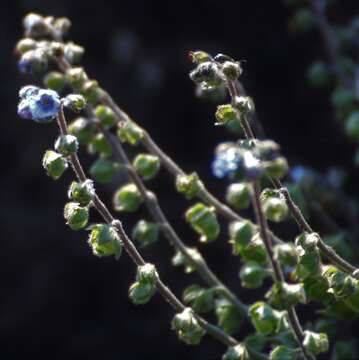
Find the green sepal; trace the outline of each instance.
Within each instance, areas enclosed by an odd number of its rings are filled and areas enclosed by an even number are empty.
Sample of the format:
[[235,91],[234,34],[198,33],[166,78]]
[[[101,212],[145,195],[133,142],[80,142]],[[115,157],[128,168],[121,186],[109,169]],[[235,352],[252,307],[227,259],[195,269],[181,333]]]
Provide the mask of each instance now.
[[115,193],[113,199],[114,209],[118,211],[129,212],[133,212],[137,211],[140,206],[143,202],[143,198],[141,194],[135,184],[130,183],[120,187]]
[[209,289],[203,288],[196,284],[193,284],[185,289],[183,295],[183,299],[184,303],[190,305],[192,309],[193,309],[195,313],[206,313],[212,310],[214,306],[214,289]]
[[216,240],[220,232],[220,228],[215,212],[214,208],[205,206],[203,203],[197,203],[186,211],[185,215],[186,219],[196,232],[201,235],[200,241],[205,243],[210,242]]
[[79,204],[75,202],[70,202],[65,205],[64,212],[64,217],[66,220],[66,224],[73,230],[78,230],[82,229],[86,227],[89,219],[89,211],[88,207],[84,206],[82,206]]
[[95,224],[89,228],[91,231],[89,237],[88,242],[93,251],[94,255],[101,257],[105,257],[114,255],[117,260],[121,256],[123,245],[116,230],[113,226],[106,224]]

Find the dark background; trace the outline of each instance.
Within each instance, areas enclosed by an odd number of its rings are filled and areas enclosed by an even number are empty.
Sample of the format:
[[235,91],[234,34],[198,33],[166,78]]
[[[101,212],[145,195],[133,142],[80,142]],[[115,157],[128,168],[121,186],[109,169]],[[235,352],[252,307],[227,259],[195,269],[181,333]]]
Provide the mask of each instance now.
[[[333,121],[327,93],[310,88],[305,77],[307,66],[323,53],[320,39],[316,32],[301,36],[290,34],[288,26],[290,11],[279,1],[138,1],[24,1],[2,1],[0,16],[1,69],[0,96],[1,113],[0,130],[1,169],[0,200],[1,247],[0,254],[0,357],[9,360],[31,355],[41,359],[149,359],[160,358],[183,359],[218,359],[225,349],[207,336],[201,346],[189,347],[180,343],[169,327],[173,312],[158,295],[146,306],[135,307],[127,300],[127,291],[136,271],[126,255],[118,263],[111,259],[98,259],[92,255],[86,243],[86,232],[72,232],[64,224],[62,211],[66,198],[66,188],[71,179],[70,171],[57,184],[45,175],[41,165],[42,153],[52,145],[56,136],[56,126],[41,126],[18,119],[16,109],[18,88],[35,80],[18,74],[16,60],[12,55],[13,46],[22,33],[21,19],[29,10],[49,15],[69,17],[73,23],[69,38],[87,48],[83,63],[90,76],[97,79],[138,122],[148,129],[160,146],[187,171],[196,170],[215,194],[223,197],[224,183],[211,177],[210,166],[214,146],[220,141],[232,139],[226,131],[213,126],[215,106],[196,99],[188,73],[191,67],[186,55],[189,50],[201,48],[213,53],[223,52],[245,61],[242,81],[255,100],[258,114],[268,135],[280,143],[291,165],[304,164],[324,171],[332,165],[339,164],[356,175],[351,163],[354,145],[347,142],[339,125]],[[186,226],[182,215],[188,204],[174,190],[171,177],[162,169],[159,179],[149,185],[158,192],[160,203],[177,231],[188,245],[197,245],[196,235]],[[222,279],[248,303],[259,297],[257,293],[241,289],[237,275],[239,267],[238,259],[231,257],[225,232],[217,242],[201,249]],[[158,266],[162,278],[179,296],[185,286],[198,279],[170,266],[172,251],[163,239],[154,247],[144,251],[144,256]],[[339,23],[359,12],[358,1],[341,1],[330,16]],[[97,186],[100,192],[108,201],[117,183],[125,180],[120,175],[112,186]],[[137,216],[122,216],[126,229],[130,230]],[[148,217],[143,209],[138,215]],[[300,311],[306,321],[309,316]],[[85,155],[85,163],[92,163]],[[356,192],[355,185],[348,185]]]

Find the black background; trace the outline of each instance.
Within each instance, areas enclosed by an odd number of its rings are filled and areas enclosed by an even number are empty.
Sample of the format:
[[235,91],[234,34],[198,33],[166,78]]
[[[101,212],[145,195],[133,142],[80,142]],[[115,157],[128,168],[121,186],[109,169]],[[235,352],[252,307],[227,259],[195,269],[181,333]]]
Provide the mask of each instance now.
[[[356,176],[352,163],[354,145],[347,142],[340,125],[334,122],[327,93],[313,89],[308,85],[305,74],[309,63],[324,55],[320,39],[315,31],[301,37],[290,33],[288,25],[290,11],[279,1],[138,1],[2,1],[0,18],[1,68],[0,97],[1,114],[0,129],[1,170],[0,201],[1,245],[0,250],[0,354],[3,359],[19,359],[29,355],[39,358],[64,359],[184,359],[218,359],[225,349],[208,337],[201,346],[189,347],[180,343],[168,326],[173,312],[158,295],[147,306],[135,307],[127,300],[127,290],[136,270],[125,255],[118,261],[93,257],[86,243],[86,232],[72,232],[64,224],[62,211],[66,198],[66,187],[71,179],[70,172],[56,183],[46,176],[41,166],[42,153],[52,145],[56,136],[56,126],[41,126],[18,119],[16,109],[18,88],[35,80],[18,74],[15,59],[12,55],[13,46],[22,33],[21,18],[30,11],[57,16],[68,16],[73,23],[69,38],[87,48],[83,64],[90,76],[97,79],[130,114],[151,133],[160,146],[187,171],[196,170],[215,194],[223,197],[224,183],[211,177],[210,168],[214,145],[232,137],[226,131],[213,126],[215,106],[196,99],[188,74],[191,67],[186,55],[189,50],[200,48],[213,53],[223,52],[245,61],[242,81],[255,101],[258,114],[268,135],[280,143],[291,165],[304,164],[323,170],[338,163]],[[257,299],[259,294],[241,289],[238,278],[239,261],[231,256],[225,232],[216,243],[201,247],[209,262],[225,282],[247,302]],[[171,179],[163,169],[159,178],[149,186],[158,192],[160,203],[177,231],[188,245],[197,245],[196,235],[186,225],[182,215],[188,204],[173,188]],[[158,245],[144,252],[145,257],[156,264],[163,279],[179,296],[185,286],[198,279],[170,266],[172,251],[162,237]],[[359,11],[358,1],[341,1],[329,16],[340,24]],[[119,176],[111,186],[98,186],[99,191],[108,202],[117,184],[126,180]],[[137,216],[122,216],[126,229],[130,230]],[[301,310],[302,321],[309,320],[308,315]],[[357,191],[354,180],[349,186],[351,191]],[[92,161],[84,154],[86,165]],[[147,217],[143,209],[139,215]]]

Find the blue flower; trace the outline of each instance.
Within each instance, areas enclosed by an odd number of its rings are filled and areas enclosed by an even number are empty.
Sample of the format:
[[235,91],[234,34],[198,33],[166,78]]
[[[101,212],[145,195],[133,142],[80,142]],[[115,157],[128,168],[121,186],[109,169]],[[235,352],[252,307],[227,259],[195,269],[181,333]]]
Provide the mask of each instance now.
[[19,91],[20,102],[18,106],[18,115],[25,119],[29,119],[34,120],[40,122],[47,122],[53,119],[57,114],[60,108],[61,100],[59,96],[55,91],[51,90],[41,89],[34,86],[26,86]]
[[218,178],[223,178],[232,174],[236,172],[240,167],[242,163],[242,156],[241,151],[237,148],[233,146],[226,144],[221,144],[217,149],[215,157],[212,163],[212,171],[214,175]]

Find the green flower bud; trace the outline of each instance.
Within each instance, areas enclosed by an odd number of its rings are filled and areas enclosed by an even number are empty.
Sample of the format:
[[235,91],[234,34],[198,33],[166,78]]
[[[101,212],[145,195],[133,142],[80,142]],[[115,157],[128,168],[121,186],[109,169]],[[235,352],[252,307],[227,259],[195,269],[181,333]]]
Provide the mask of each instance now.
[[113,199],[114,209],[118,211],[129,212],[133,212],[137,211],[140,206],[143,202],[143,199],[138,189],[135,184],[129,183],[119,188],[114,195]]
[[78,94],[70,94],[66,96],[63,102],[64,106],[70,110],[74,112],[79,112],[84,109],[86,105],[86,101],[84,97],[82,95]]
[[48,35],[49,31],[48,25],[46,24],[45,19],[44,17],[38,14],[34,13],[29,13],[24,17],[23,22],[23,26],[25,30],[26,36],[36,38],[40,38]]
[[106,224],[96,224],[91,227],[91,231],[88,242],[93,251],[94,255],[101,257],[105,257],[114,255],[117,260],[121,256],[123,244],[122,243],[115,228],[113,226]]
[[22,72],[27,73],[41,73],[45,71],[47,69],[48,65],[48,55],[44,50],[39,48],[40,49],[36,49],[28,51],[21,56],[21,58],[19,62],[19,67]]
[[96,80],[87,80],[83,85],[81,89],[81,94],[84,96],[88,103],[95,105],[100,101],[103,95],[103,91]]
[[98,105],[94,111],[96,116],[100,121],[101,125],[107,128],[110,128],[114,126],[117,122],[117,118],[115,114],[112,109],[107,106],[102,105]]
[[81,205],[75,202],[70,202],[65,205],[64,212],[64,217],[66,220],[66,224],[69,225],[72,230],[79,230],[85,228],[87,225],[89,217],[89,211],[88,207],[81,206]]
[[133,166],[134,168],[141,177],[145,180],[149,180],[155,177],[160,169],[160,162],[159,158],[155,155],[147,154],[138,154],[134,160],[133,162]]
[[257,333],[253,333],[245,337],[244,342],[248,347],[259,352],[262,352],[265,347],[267,343],[267,339],[263,336]]
[[144,220],[139,220],[141,221],[138,221],[134,228],[132,232],[132,237],[139,242],[141,247],[146,247],[156,242],[157,242],[159,234],[159,225],[154,223],[148,222]]
[[88,79],[87,75],[85,71],[82,67],[79,67],[75,68],[71,68],[67,70],[65,75],[66,79],[70,86],[76,90],[80,90]]
[[154,265],[149,263],[144,264],[146,265],[140,266],[137,269],[136,281],[140,283],[148,283],[152,285],[155,285],[158,279],[159,279],[158,274]]
[[313,251],[317,248],[317,243],[318,245],[319,238],[318,234],[314,233],[310,233],[304,232],[298,236],[295,240],[295,245],[297,246],[301,246],[304,250]]
[[119,165],[118,164],[106,159],[100,158],[94,162],[90,168],[89,172],[94,179],[100,183],[109,183],[114,175],[118,170],[119,169]]
[[215,312],[217,317],[218,325],[222,328],[224,332],[231,335],[239,331],[242,325],[244,320],[243,316],[234,305],[225,299],[220,299],[215,301]]
[[227,79],[232,80],[236,80],[240,76],[242,72],[242,68],[241,67],[240,62],[225,61],[222,66],[222,70]]
[[233,254],[239,254],[243,248],[245,248],[250,242],[253,237],[254,233],[253,225],[247,219],[242,221],[238,221],[230,223],[229,228],[230,239],[230,243],[232,243],[233,247]]
[[212,310],[214,306],[214,294],[213,289],[206,289],[199,286],[200,285],[193,284],[185,289],[183,295],[183,301],[187,304],[189,304],[195,313],[206,313]]
[[56,71],[53,71],[46,74],[43,80],[43,84],[48,88],[60,93],[62,92],[66,84],[65,76],[61,73]]
[[307,350],[309,352],[315,356],[321,354],[319,353],[327,352],[329,349],[329,341],[327,335],[324,333],[317,333],[309,331],[304,331],[304,337],[303,344],[304,346]]
[[264,213],[267,219],[276,222],[281,222],[287,217],[288,213],[288,208],[284,197],[278,190],[268,189],[264,189],[260,196],[260,202]]
[[288,308],[299,303],[306,303],[307,302],[305,291],[302,284],[288,284],[284,282],[278,282],[274,284],[266,295],[269,303],[278,309],[283,310]]
[[64,34],[68,33],[69,30],[71,26],[71,22],[68,18],[64,17],[61,17],[54,20],[53,26],[58,30],[64,35]]
[[97,133],[92,139],[88,147],[89,152],[93,154],[95,153],[99,153],[101,155],[105,157],[111,156],[112,152],[112,148],[110,144],[107,140],[107,139],[103,133]]
[[47,150],[44,155],[42,163],[44,168],[49,176],[56,180],[61,177],[61,176],[68,166],[67,160],[62,155],[51,150]]
[[198,193],[204,188],[203,184],[196,173],[192,173],[188,175],[178,175],[176,178],[176,188],[178,192],[183,193],[186,197],[187,199],[191,199],[198,195]]
[[54,146],[56,151],[63,155],[64,156],[69,156],[75,154],[77,151],[79,146],[78,141],[76,137],[72,135],[60,135],[57,139]]
[[357,281],[350,276],[340,271],[334,266],[326,266],[323,271],[323,275],[328,281],[330,287],[328,292],[333,294],[337,300],[345,299],[354,294],[358,289]]
[[317,62],[317,63],[312,64],[308,72],[308,78],[311,84],[317,87],[325,87],[331,84],[332,79],[332,75],[329,69],[328,68],[325,64],[321,62]]
[[155,293],[156,289],[151,283],[145,282],[136,282],[131,285],[131,286],[129,290],[129,294],[130,300],[136,305],[147,304]]
[[266,174],[271,178],[276,179],[280,179],[284,177],[287,173],[289,168],[287,160],[284,157],[280,156],[271,161],[264,161],[263,160],[262,165],[265,170]]
[[207,53],[203,51],[190,51],[189,54],[188,54],[191,61],[198,64],[200,63],[207,62],[213,60],[212,56]]
[[298,352],[298,349],[293,349],[283,345],[279,345],[281,346],[276,346],[270,353],[269,360],[299,360],[300,358],[300,349]]
[[280,325],[282,315],[283,314],[273,309],[267,304],[264,302],[259,301],[251,305],[249,309],[249,316],[253,325],[258,333],[264,336],[269,336],[273,335],[277,333]]
[[321,265],[319,251],[317,247],[318,235],[313,233],[312,234],[304,233],[296,238],[295,242],[296,246],[296,250],[298,255],[298,263],[295,271],[295,275],[300,279],[304,279],[310,276],[314,276],[319,274]]
[[315,25],[315,18],[312,12],[309,8],[304,7],[296,11],[291,21],[291,24],[294,30],[301,32],[307,32],[313,29]]
[[215,115],[217,121],[214,125],[222,125],[226,124],[231,121],[236,121],[239,123],[236,110],[233,108],[231,104],[227,104],[223,105],[219,105],[217,108]]
[[33,50],[37,48],[37,42],[34,40],[30,38],[24,38],[20,40],[19,40],[15,48],[15,53],[19,55],[22,55],[31,50]]
[[275,245],[274,250],[274,255],[275,259],[279,261],[282,266],[288,267],[292,267],[296,265],[298,261],[298,257],[296,249],[293,243],[283,243],[283,244],[279,244]]
[[[185,273],[189,274],[196,270],[196,266],[191,262],[188,259],[182,252],[179,251],[178,250],[172,259],[172,265],[175,266],[184,266],[185,268]],[[191,257],[196,263],[203,262],[203,259],[201,255],[196,248],[187,248],[187,251]]]
[[223,79],[220,73],[220,71],[217,64],[213,62],[209,61],[205,61],[207,62],[203,62],[199,63],[195,69],[191,71],[190,76],[191,80],[195,82],[196,83],[200,83],[204,82],[205,83],[209,86],[218,86],[222,84],[224,80]]
[[240,256],[246,261],[254,261],[258,263],[263,265],[267,263],[267,255],[265,247],[263,242],[258,232],[256,235],[254,235],[248,245],[243,248],[242,247],[239,251]]
[[304,288],[308,299],[313,300],[319,301],[324,304],[327,304],[333,301],[333,296],[330,294],[328,292],[329,285],[327,280],[321,276],[317,274],[311,276],[307,276],[303,281]]
[[254,103],[252,99],[250,97],[246,96],[235,96],[233,99],[232,104],[233,108],[237,110],[240,114],[241,115],[246,115],[254,112]]
[[[236,118],[235,120],[231,120],[229,121],[225,124],[225,128],[231,133],[238,136],[239,135],[243,135],[243,129],[240,123]],[[249,118],[248,120],[250,120]]]
[[125,121],[127,122],[122,122],[118,123],[118,128],[117,135],[121,142],[127,142],[132,145],[137,145],[139,141],[143,138],[144,134],[142,129],[132,121]]
[[85,206],[89,205],[95,193],[93,182],[92,180],[88,179],[87,180],[81,183],[79,182],[73,181],[70,186],[68,190],[68,195],[69,199],[70,199],[77,202],[82,205]]
[[83,47],[78,45],[71,42],[65,44],[64,51],[64,55],[68,61],[72,64],[75,64],[80,62],[85,50]]
[[240,183],[234,183],[230,185],[227,189],[226,196],[226,201],[237,210],[245,209],[246,208],[250,205],[251,199],[251,188],[249,184],[247,183],[242,182]]
[[352,138],[354,140],[358,141],[359,139],[359,111],[354,111],[356,112],[351,113],[346,122],[345,127],[346,134]]
[[197,320],[194,316],[192,309],[186,308],[180,313],[176,314],[172,321],[172,327],[176,332],[180,339],[184,342],[189,345],[195,345],[199,344],[202,338],[205,334],[205,330],[199,325]]
[[340,118],[344,118],[348,116],[355,108],[355,94],[350,90],[343,88],[337,88],[333,93],[331,99],[331,101],[336,110],[338,115]]
[[202,203],[198,203],[187,210],[185,215],[186,219],[197,233],[201,235],[200,241],[205,243],[216,240],[218,236],[220,231],[220,227],[216,216],[214,208],[208,207]]
[[257,263],[253,261],[247,261],[242,267],[239,274],[241,282],[242,287],[250,289],[254,289],[259,287],[263,285],[263,281],[268,274],[267,270]]
[[94,136],[96,132],[96,128],[94,123],[89,122],[86,118],[78,118],[75,120],[70,124],[69,125],[68,129],[69,133],[75,136],[78,140],[80,144],[86,144],[90,143]]
[[245,345],[241,344],[239,344],[233,347],[229,347],[225,354],[223,355],[222,360],[248,360],[251,358],[250,357],[246,348]]
[[198,83],[196,84],[195,85],[195,93],[196,97],[200,98],[201,100],[209,102],[216,103],[216,104],[222,102],[226,99],[226,91],[225,86],[224,84],[217,86],[210,86],[205,83]]

